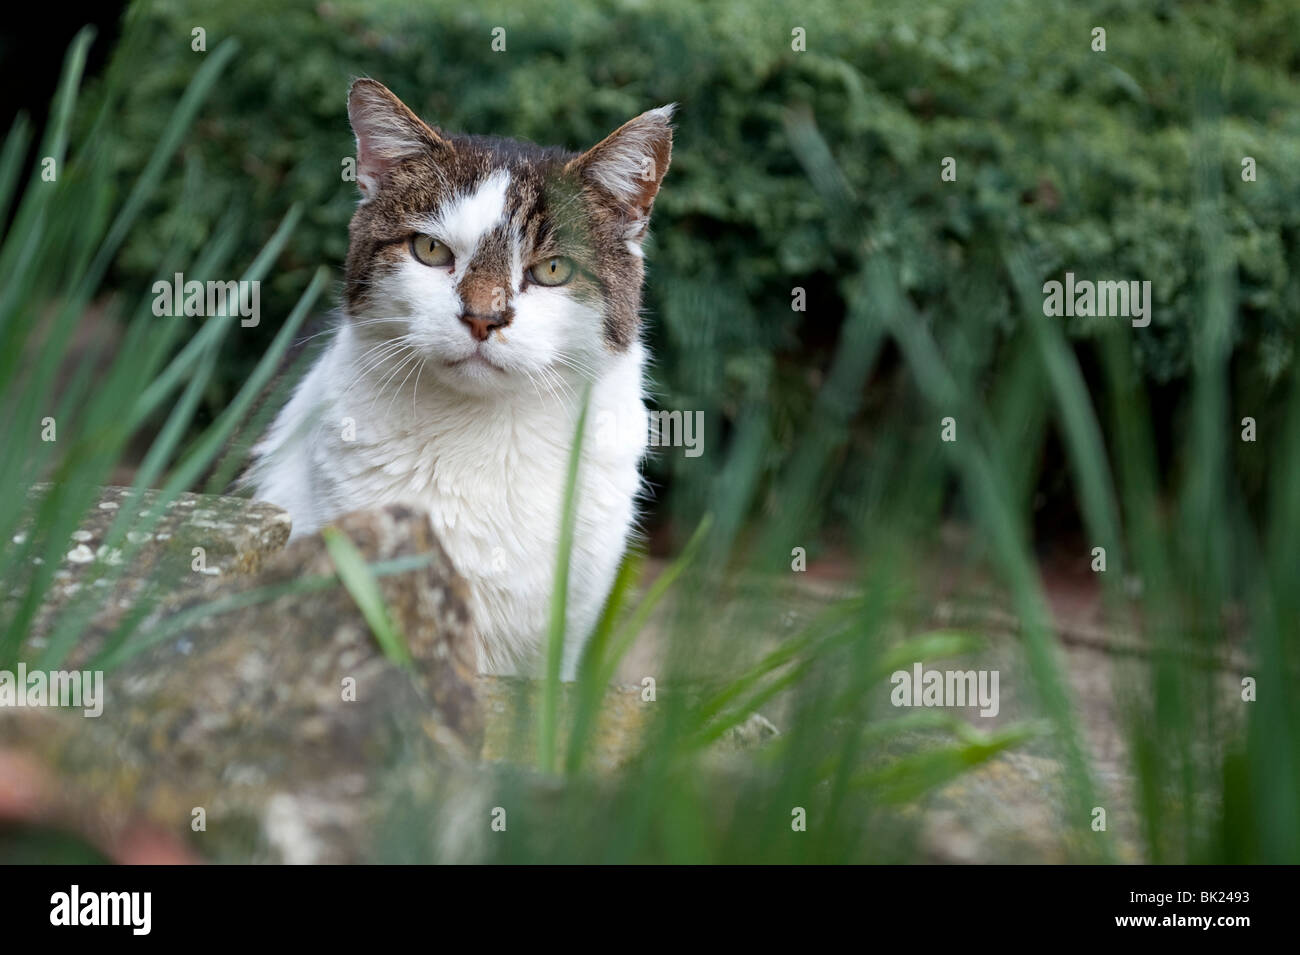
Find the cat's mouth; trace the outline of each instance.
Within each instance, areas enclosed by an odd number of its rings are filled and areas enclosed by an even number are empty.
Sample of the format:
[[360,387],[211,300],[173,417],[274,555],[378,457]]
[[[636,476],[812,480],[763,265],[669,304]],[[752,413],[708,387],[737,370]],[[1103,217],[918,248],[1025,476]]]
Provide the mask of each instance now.
[[504,374],[505,369],[493,362],[484,355],[481,350],[477,350],[460,359],[446,361],[444,364],[448,367],[466,367],[483,366]]

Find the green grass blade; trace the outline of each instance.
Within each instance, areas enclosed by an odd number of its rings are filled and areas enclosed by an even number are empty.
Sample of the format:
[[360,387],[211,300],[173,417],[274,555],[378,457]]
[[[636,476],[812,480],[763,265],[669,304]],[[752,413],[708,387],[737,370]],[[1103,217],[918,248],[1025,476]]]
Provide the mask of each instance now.
[[349,538],[340,530],[332,526],[323,529],[322,536],[342,582],[355,601],[385,655],[393,662],[404,667],[412,667],[413,661],[406,640],[391,617],[376,579],[361,554]]
[[542,773],[555,773],[557,766],[557,738],[562,656],[565,640],[568,588],[571,557],[578,502],[578,477],[591,393],[589,384],[585,389],[568,464],[547,637],[543,693],[538,715],[538,757]]

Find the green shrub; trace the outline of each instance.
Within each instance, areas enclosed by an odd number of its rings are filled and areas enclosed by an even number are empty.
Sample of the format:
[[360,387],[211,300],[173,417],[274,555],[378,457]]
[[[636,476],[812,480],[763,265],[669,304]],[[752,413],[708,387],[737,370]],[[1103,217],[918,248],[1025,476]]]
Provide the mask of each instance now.
[[[1081,277],[1151,280],[1155,299],[1152,327],[1131,337],[1138,367],[1151,382],[1179,390],[1188,375],[1198,314],[1196,162],[1220,168],[1225,222],[1241,305],[1233,352],[1237,389],[1267,399],[1291,366],[1300,275],[1300,9],[1288,0],[1253,3],[1098,3],[1088,13],[1067,2],[950,0],[932,4],[672,0],[654,3],[542,0],[538,2],[298,3],[234,0],[217,5],[182,0],[134,9],[147,25],[145,43],[118,51],[114,69],[139,73],[127,92],[116,162],[124,178],[147,157],[170,103],[206,55],[191,50],[191,30],[203,27],[209,46],[235,35],[243,47],[184,150],[187,171],[174,170],[120,261],[119,283],[136,290],[154,278],[165,236],[202,242],[233,207],[245,216],[243,256],[251,255],[295,200],[307,211],[262,300],[266,315],[282,314],[317,264],[340,265],[355,192],[339,173],[353,146],[345,115],[346,84],[357,74],[381,79],[427,119],[457,131],[505,134],[579,148],[647,107],[680,102],[675,157],[657,208],[646,302],[658,397],[668,407],[709,409],[710,441],[721,441],[748,402],[761,400],[767,410],[769,476],[793,447],[870,254],[882,250],[898,263],[898,279],[956,368],[976,381],[992,382],[1008,338],[1021,326],[1004,257],[1011,246],[1027,248],[1042,281],[1071,270]],[[225,400],[275,331],[269,326],[242,337],[213,406]],[[186,174],[202,184],[202,201],[177,221]],[[669,481],[690,462],[661,455],[657,477]],[[857,441],[837,465],[849,472],[862,466],[866,448]],[[820,134],[800,147],[798,117],[810,116]],[[1258,182],[1242,182],[1241,157],[1257,159]],[[957,182],[940,182],[944,156],[957,159]],[[1107,52],[1091,50],[1091,30],[1107,29]],[[972,318],[957,338],[945,334],[958,312]],[[1099,323],[1070,322],[1075,338],[1092,336]],[[492,28],[506,28],[506,52],[492,51]],[[795,286],[807,290],[807,312],[790,308]],[[807,52],[792,50],[792,28],[806,29]]]

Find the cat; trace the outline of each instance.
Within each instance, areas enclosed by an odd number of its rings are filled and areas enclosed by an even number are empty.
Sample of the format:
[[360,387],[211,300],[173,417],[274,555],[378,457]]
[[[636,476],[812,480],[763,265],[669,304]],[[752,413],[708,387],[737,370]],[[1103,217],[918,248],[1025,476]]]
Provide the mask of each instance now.
[[309,534],[343,513],[393,503],[407,503],[426,511],[451,560],[469,584],[482,673],[537,676],[543,667],[567,476],[584,396],[590,394],[579,469],[561,677],[571,681],[634,529],[647,436],[644,375],[648,352],[640,337],[643,241],[672,149],[672,105],[644,112],[582,154],[502,138],[450,134],[424,122],[380,82],[360,78],[350,87],[347,110],[356,141],[356,179],[361,198],[350,223],[340,327],[254,450],[246,482],[260,498],[289,511],[293,536]]

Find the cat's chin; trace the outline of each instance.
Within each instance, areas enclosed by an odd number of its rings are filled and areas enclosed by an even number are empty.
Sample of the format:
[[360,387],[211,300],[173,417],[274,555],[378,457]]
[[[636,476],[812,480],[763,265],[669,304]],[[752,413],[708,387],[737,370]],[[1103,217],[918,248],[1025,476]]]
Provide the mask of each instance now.
[[472,397],[486,397],[501,396],[518,390],[520,380],[526,381],[526,376],[521,376],[502,366],[480,351],[458,358],[437,358],[430,363],[436,365],[436,374],[441,383],[453,390]]
[[463,369],[468,373],[475,373],[482,370],[492,373],[505,374],[507,370],[493,361],[480,351],[475,351],[464,357],[457,359],[444,359],[445,367]]

